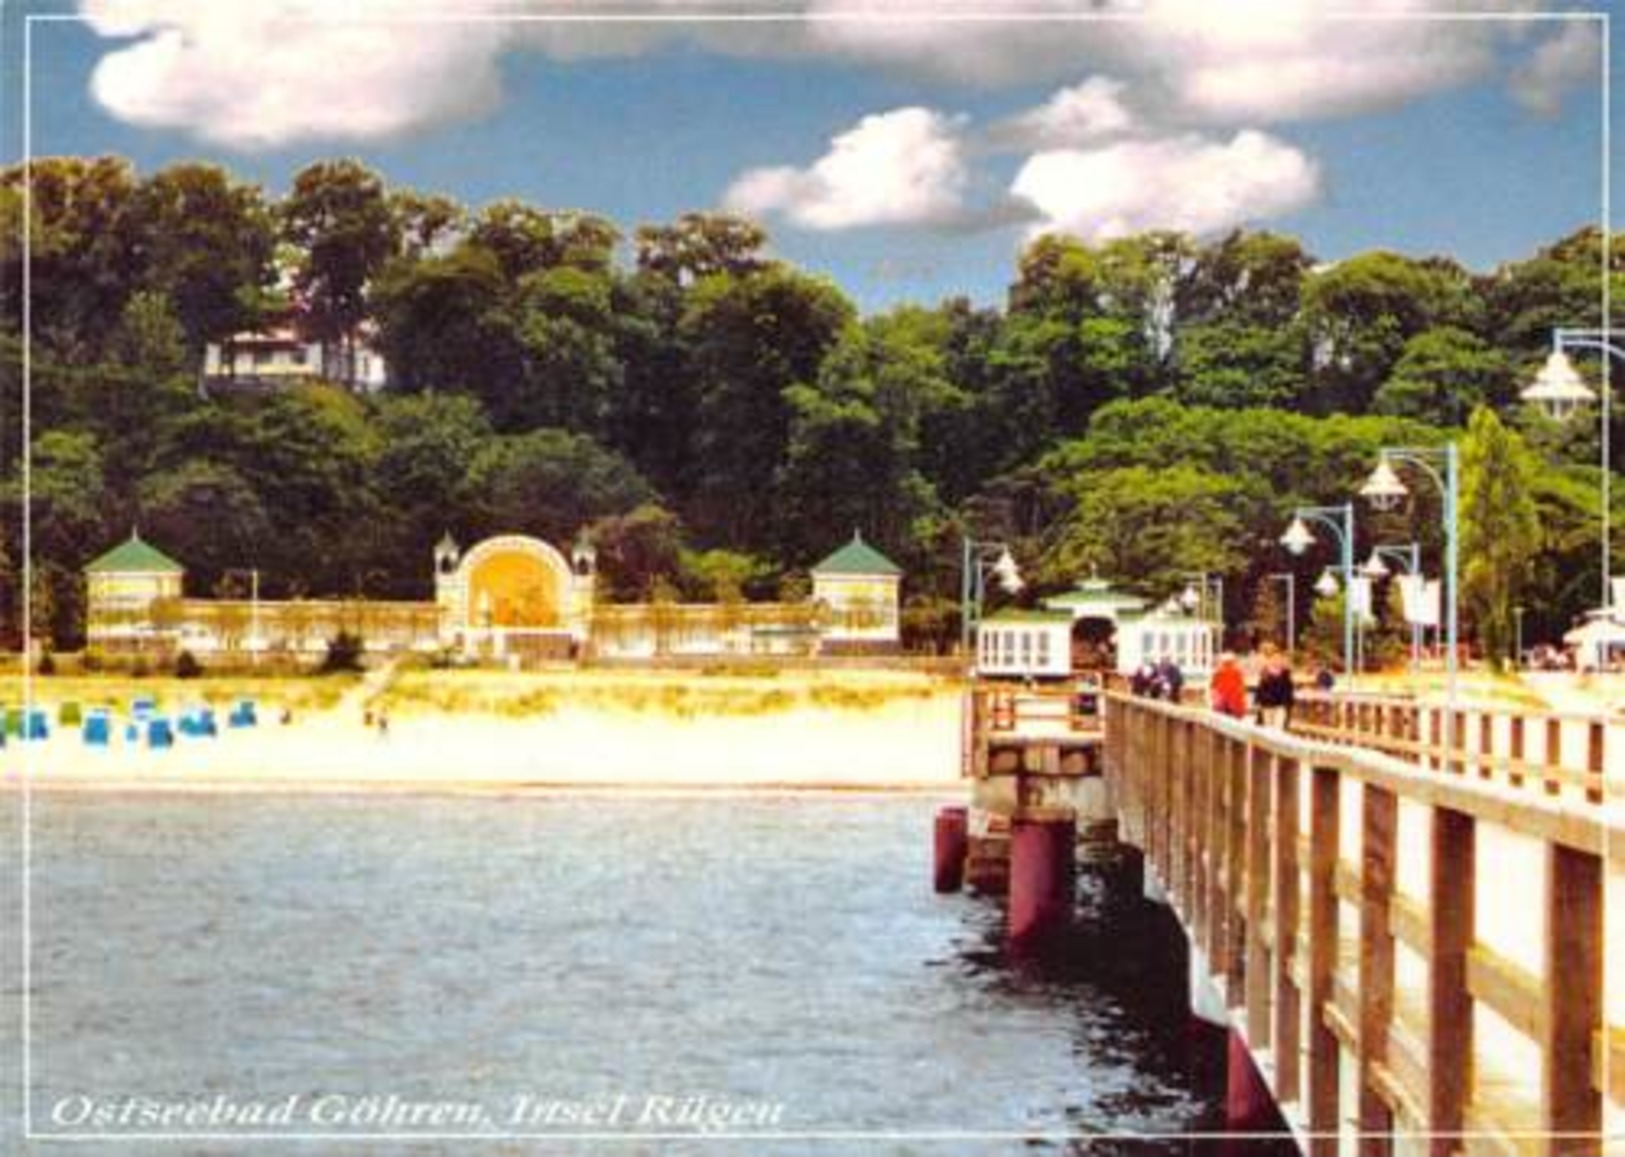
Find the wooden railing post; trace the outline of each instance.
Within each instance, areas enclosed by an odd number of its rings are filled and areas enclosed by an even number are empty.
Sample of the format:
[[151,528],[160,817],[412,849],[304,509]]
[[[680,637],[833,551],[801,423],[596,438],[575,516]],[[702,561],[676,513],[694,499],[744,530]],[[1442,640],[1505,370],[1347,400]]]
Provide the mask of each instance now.
[[1553,1135],[1547,1151],[1555,1156],[1596,1152],[1602,1124],[1602,1097],[1593,1079],[1592,1037],[1601,1026],[1603,983],[1603,877],[1601,857],[1552,843],[1548,848],[1548,892],[1545,953],[1546,998],[1541,1091],[1542,1129]]
[[1298,861],[1299,812],[1299,770],[1295,760],[1283,758],[1277,760],[1275,812],[1274,935],[1274,1047],[1277,1100],[1284,1102],[1298,1099],[1301,1038],[1301,1001],[1291,970],[1297,953],[1301,880]]
[[1227,833],[1225,845],[1226,881],[1225,911],[1226,939],[1225,995],[1227,1004],[1234,1007],[1243,1001],[1242,981],[1245,958],[1245,928],[1240,909],[1243,902],[1247,822],[1247,771],[1245,746],[1236,740],[1226,740],[1225,751],[1228,785]]
[[1359,965],[1359,1014],[1358,1037],[1360,1075],[1358,1114],[1362,1154],[1386,1155],[1391,1152],[1392,1110],[1378,1093],[1374,1066],[1386,1063],[1389,1027],[1393,1013],[1394,965],[1394,943],[1391,924],[1391,904],[1395,888],[1397,816],[1397,798],[1392,792],[1369,783],[1362,787],[1362,851]]
[[1269,966],[1269,951],[1265,938],[1270,879],[1270,848],[1269,814],[1273,773],[1273,755],[1268,749],[1249,743],[1246,748],[1248,771],[1247,782],[1246,929],[1245,993],[1248,1040],[1256,1048],[1266,1047],[1270,1031],[1271,976]]
[[[1543,766],[1548,772],[1562,765],[1562,722],[1557,716],[1550,716],[1546,722],[1546,736]],[[1543,777],[1545,793],[1549,795],[1559,795],[1561,790],[1560,781],[1548,774]]]
[[1222,975],[1228,967],[1226,942],[1227,930],[1225,907],[1227,892],[1223,881],[1227,827],[1227,768],[1223,738],[1218,732],[1209,730],[1206,737],[1209,803],[1208,809],[1207,872],[1207,898],[1205,902],[1205,945],[1212,971]]
[[1194,732],[1192,740],[1188,847],[1190,856],[1191,940],[1205,953],[1209,952],[1207,911],[1208,899],[1208,873],[1206,852],[1211,829],[1210,766],[1212,729],[1202,727]]
[[1206,895],[1205,880],[1205,847],[1207,831],[1206,798],[1206,759],[1209,749],[1207,741],[1209,728],[1193,725],[1189,753],[1190,764],[1187,791],[1187,863],[1186,882],[1188,901],[1193,917],[1193,936],[1200,927]]
[[1307,1053],[1309,1157],[1336,1157],[1339,1149],[1339,1042],[1325,1021],[1325,1013],[1333,998],[1339,934],[1335,877],[1339,854],[1340,778],[1335,768],[1316,766],[1311,770],[1310,859],[1308,870],[1308,966],[1306,972],[1306,999],[1309,1007]]
[[1473,1034],[1472,999],[1468,986],[1467,963],[1475,932],[1476,833],[1473,818],[1443,807],[1433,807],[1430,817],[1429,965],[1428,986],[1429,1028],[1427,1058],[1429,1151],[1432,1157],[1447,1157],[1459,1151],[1465,1109],[1472,1078]]

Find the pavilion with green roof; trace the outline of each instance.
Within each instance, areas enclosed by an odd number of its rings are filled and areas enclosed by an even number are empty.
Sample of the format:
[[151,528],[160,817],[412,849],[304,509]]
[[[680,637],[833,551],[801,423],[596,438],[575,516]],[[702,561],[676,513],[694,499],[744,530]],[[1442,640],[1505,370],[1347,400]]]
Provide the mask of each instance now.
[[86,618],[88,643],[99,646],[137,645],[156,638],[153,610],[155,603],[182,598],[184,567],[132,530],[130,537],[91,561],[84,569],[87,589]]
[[822,604],[827,616],[821,648],[827,652],[873,653],[894,650],[900,645],[899,595],[902,569],[862,537],[861,531],[855,530],[851,539],[811,568],[814,601]]
[[148,575],[171,574],[184,574],[184,569],[180,564],[140,537],[138,530],[133,530],[130,537],[92,561],[84,568],[86,574]]

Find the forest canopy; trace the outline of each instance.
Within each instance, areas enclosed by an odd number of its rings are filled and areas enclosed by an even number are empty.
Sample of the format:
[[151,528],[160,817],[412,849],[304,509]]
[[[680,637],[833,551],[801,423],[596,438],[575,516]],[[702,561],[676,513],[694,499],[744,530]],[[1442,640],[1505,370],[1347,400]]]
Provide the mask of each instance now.
[[[1007,540],[1042,592],[1094,570],[1160,598],[1201,570],[1225,575],[1231,620],[1246,621],[1285,562],[1274,544],[1295,503],[1348,500],[1384,445],[1466,440],[1475,414],[1482,461],[1517,463],[1522,482],[1511,524],[1529,531],[1514,590],[1494,585],[1487,625],[1512,597],[1528,604],[1530,638],[1554,635],[1597,597],[1599,434],[1593,416],[1559,425],[1518,403],[1559,325],[1601,324],[1602,234],[1590,226],[1490,271],[1378,250],[1324,263],[1289,235],[1241,231],[1208,240],[1156,231],[1093,244],[1051,234],[1022,249],[1000,308],[953,299],[862,316],[836,283],[779,260],[756,222],[707,212],[628,229],[593,213],[504,200],[478,207],[394,184],[353,160],[309,164],[280,198],[216,165],[184,162],[144,175],[118,157],[35,159],[29,198],[20,166],[0,170],[0,469],[6,505],[3,606],[12,641],[18,636],[22,506],[23,211],[31,205],[31,483],[36,630],[71,648],[82,636],[81,566],[135,526],[186,564],[194,590],[220,589],[236,568],[257,567],[267,594],[425,595],[433,542],[500,530],[596,540],[610,596],[630,600],[675,588],[696,599],[798,588],[806,567],[858,527],[907,571],[905,626],[917,642],[954,638],[961,536]],[[390,385],[370,394],[341,379],[273,391],[202,387],[205,348],[290,316],[308,340],[341,347],[366,334],[388,362]],[[1394,514],[1362,517],[1361,542],[1438,541],[1437,504],[1430,497]],[[1477,542],[1494,543],[1499,509],[1485,502]],[[1619,295],[1622,247],[1606,263]]]

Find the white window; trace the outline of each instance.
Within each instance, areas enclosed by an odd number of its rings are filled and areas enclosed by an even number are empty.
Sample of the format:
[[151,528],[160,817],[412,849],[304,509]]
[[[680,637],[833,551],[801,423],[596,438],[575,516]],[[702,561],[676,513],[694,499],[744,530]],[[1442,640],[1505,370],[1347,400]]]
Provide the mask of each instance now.
[[1040,632],[1037,636],[1037,662],[1039,666],[1047,668],[1050,658],[1050,636],[1048,630]]

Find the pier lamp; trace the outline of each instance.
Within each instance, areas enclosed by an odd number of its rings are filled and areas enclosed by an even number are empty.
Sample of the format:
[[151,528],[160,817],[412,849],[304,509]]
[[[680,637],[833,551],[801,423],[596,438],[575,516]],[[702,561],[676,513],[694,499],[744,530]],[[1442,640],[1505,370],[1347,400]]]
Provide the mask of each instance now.
[[1185,611],[1207,620],[1218,621],[1222,624],[1223,616],[1223,594],[1224,580],[1222,575],[1215,575],[1203,570],[1191,575],[1184,590],[1179,597],[1179,602]]
[[[1410,580],[1421,582],[1420,544],[1414,542],[1407,544],[1379,544],[1374,546],[1367,562],[1361,569],[1363,574],[1374,581],[1390,577],[1394,572],[1388,564],[1390,560],[1401,567],[1401,574]],[[1419,665],[1421,650],[1421,623],[1412,620],[1410,624],[1411,638],[1411,659],[1413,672]]]
[[1325,568],[1313,588],[1321,597],[1330,598],[1336,596],[1341,588],[1340,584],[1330,568]]
[[962,649],[969,654],[972,631],[980,621],[986,592],[986,578],[990,573],[1008,596],[1018,594],[1025,586],[1018,564],[1006,544],[998,542],[977,542],[965,537],[963,541],[963,556],[961,582]]
[[[1301,556],[1317,541],[1309,525],[1316,522],[1331,531],[1339,548],[1340,562],[1338,569],[1346,586],[1352,587],[1355,575],[1354,550],[1355,539],[1354,510],[1352,503],[1332,506],[1301,506],[1296,509],[1291,522],[1279,541],[1293,556]],[[1344,669],[1351,681],[1355,675],[1355,624],[1352,598],[1345,598],[1343,610],[1343,655]],[[1328,578],[1335,595],[1338,581],[1329,568],[1314,588],[1322,593]]]
[[[1560,327],[1553,329],[1551,352],[1532,382],[1520,393],[1523,400],[1537,406],[1553,420],[1567,421],[1579,414],[1594,400],[1599,404],[1600,450],[1601,583],[1603,608],[1612,606],[1611,575],[1611,386],[1609,380],[1610,357],[1625,360],[1625,347],[1611,328],[1592,329]],[[1569,357],[1571,349],[1604,354],[1602,388],[1595,393],[1584,383]]]
[[1392,510],[1409,496],[1409,491],[1395,466],[1410,466],[1427,477],[1440,492],[1445,536],[1444,610],[1446,623],[1447,726],[1457,700],[1458,666],[1459,455],[1457,444],[1453,441],[1436,447],[1385,447],[1380,451],[1377,464],[1359,492],[1378,510]]

